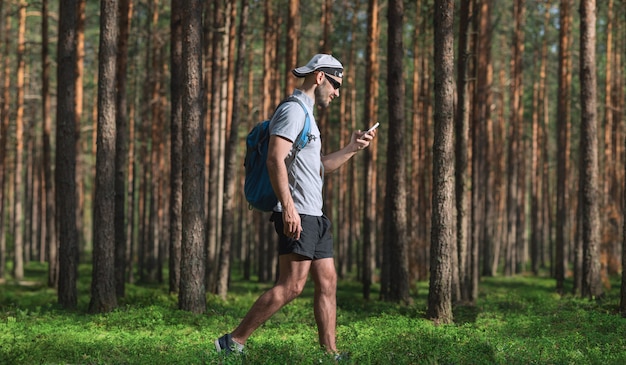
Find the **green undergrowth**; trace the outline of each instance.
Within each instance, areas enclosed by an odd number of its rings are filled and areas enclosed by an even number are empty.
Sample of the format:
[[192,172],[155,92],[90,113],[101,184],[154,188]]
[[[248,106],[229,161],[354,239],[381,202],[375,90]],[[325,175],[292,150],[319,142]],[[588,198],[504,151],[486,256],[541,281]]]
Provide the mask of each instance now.
[[[233,329],[260,293],[271,285],[244,281],[234,276],[227,301],[207,294],[207,312],[200,316],[177,309],[177,297],[168,293],[166,285],[127,285],[126,297],[120,299],[118,309],[106,314],[88,314],[90,268],[81,266],[78,309],[71,311],[61,309],[56,303],[56,292],[45,287],[45,266],[31,263],[28,267],[26,281],[19,284],[9,281],[0,285],[0,364],[331,364],[336,362],[319,349],[313,310],[312,285],[308,284],[303,295],[277,313],[248,340],[245,356],[222,357],[216,353],[213,342],[219,336]],[[353,281],[341,281],[338,286],[337,340],[339,349],[350,354],[347,364],[626,364],[626,320],[617,314],[620,287],[614,286],[600,302],[578,299],[570,295],[560,296],[554,293],[554,279],[518,276],[511,278],[485,278],[480,284],[480,294],[476,306],[459,306],[454,309],[455,324],[437,325],[425,318],[428,289],[425,282],[416,286],[413,305],[405,306],[378,301],[376,287],[369,302],[362,299],[360,284]]]

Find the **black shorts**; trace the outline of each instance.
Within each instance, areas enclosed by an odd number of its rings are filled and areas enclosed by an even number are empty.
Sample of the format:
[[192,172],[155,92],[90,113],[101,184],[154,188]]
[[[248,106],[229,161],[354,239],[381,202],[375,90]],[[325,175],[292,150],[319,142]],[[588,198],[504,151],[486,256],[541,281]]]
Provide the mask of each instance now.
[[274,223],[275,229],[279,237],[279,255],[294,253],[301,255],[313,260],[333,257],[333,241],[331,229],[331,221],[325,216],[320,216],[300,215],[302,230],[299,241],[289,237],[284,234],[284,226],[281,212],[274,212],[271,219]]

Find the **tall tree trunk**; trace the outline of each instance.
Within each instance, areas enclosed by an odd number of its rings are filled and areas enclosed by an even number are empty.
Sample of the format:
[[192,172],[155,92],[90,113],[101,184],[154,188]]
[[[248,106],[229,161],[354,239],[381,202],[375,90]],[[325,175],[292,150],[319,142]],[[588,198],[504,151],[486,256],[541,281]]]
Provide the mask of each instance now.
[[58,294],[59,304],[66,309],[75,308],[77,304],[78,233],[76,223],[77,201],[76,174],[75,94],[76,62],[76,48],[77,0],[67,0],[60,2],[59,17],[59,38],[57,56],[58,60],[57,79],[57,110],[55,178],[55,196],[59,233],[59,285]]
[[470,108],[468,88],[468,70],[470,61],[469,36],[471,29],[470,14],[473,10],[473,1],[462,1],[460,10],[457,69],[457,109],[455,121],[455,183],[456,205],[456,243],[452,259],[452,267],[457,268],[452,275],[452,289],[453,301],[465,302],[469,300],[471,285],[471,277],[468,268],[468,244],[469,240],[468,231],[468,199],[467,195],[468,155],[468,139]]
[[115,193],[116,171],[115,165],[116,157],[116,65],[119,17],[117,0],[103,0],[101,3],[99,61],[98,106],[98,121],[95,192],[94,203],[94,238],[93,265],[91,289],[91,300],[89,306],[89,312],[94,313],[108,312],[117,307],[117,301],[115,279],[115,250],[116,246],[115,219]]
[[146,167],[149,171],[148,187],[149,191],[148,205],[149,209],[145,212],[147,223],[146,227],[147,231],[145,246],[146,272],[146,278],[148,282],[161,282],[161,262],[160,257],[163,252],[160,248],[162,239],[160,234],[159,213],[162,208],[161,201],[161,194],[159,193],[161,176],[160,166],[162,159],[162,106],[160,101],[161,89],[161,61],[162,41],[158,34],[158,26],[160,14],[160,0],[152,0],[151,5],[151,27],[149,52],[150,56],[147,62],[151,70],[148,94],[150,98],[149,114],[149,129],[151,134],[150,139],[150,154],[146,157],[149,162]]
[[[288,5],[287,28],[285,54],[285,64],[286,74],[289,74],[293,68],[297,67],[298,57],[298,40],[300,36],[301,21],[300,10],[300,0],[289,0]],[[292,77],[286,77],[285,88],[284,95],[290,95],[296,86],[297,79]]]
[[[542,127],[545,107],[546,103],[545,98],[545,86],[547,55],[547,38],[544,34],[540,51],[540,60],[538,78],[534,83],[532,120],[531,177],[531,239],[530,243],[531,261],[531,267],[534,274],[538,275],[540,267],[542,266],[542,253],[544,250],[544,224],[542,204],[543,198],[542,194],[543,190],[543,147],[543,133],[544,131]],[[547,3],[544,13],[544,17],[543,30],[547,31],[550,19],[550,8]]]
[[119,0],[118,4],[119,20],[119,37],[117,47],[115,85],[117,92],[115,106],[116,119],[115,173],[115,251],[115,281],[117,298],[125,297],[126,270],[129,259],[127,255],[128,245],[126,223],[126,187],[128,162],[127,91],[128,40],[130,31],[130,23],[132,16],[132,0]]
[[23,201],[25,194],[24,184],[22,180],[24,167],[23,163],[24,157],[24,97],[25,63],[24,57],[25,49],[26,11],[26,1],[20,1],[18,12],[17,60],[16,99],[16,137],[14,179],[14,206],[13,210],[15,227],[13,227],[14,243],[14,258],[13,275],[16,280],[22,280],[24,276],[24,224]]
[[596,100],[596,59],[595,55],[596,37],[596,0],[581,0],[580,5],[580,69],[581,91],[581,140],[580,151],[581,155],[580,178],[580,188],[582,192],[582,231],[583,253],[583,284],[581,293],[582,297],[596,298],[604,293],[600,278],[600,265],[599,256],[600,234],[599,205],[600,199],[598,181],[598,144]]
[[182,50],[183,72],[182,85],[184,85],[182,97],[183,123],[183,153],[184,157],[182,166],[183,184],[182,221],[182,244],[181,277],[179,297],[179,308],[195,313],[204,313],[206,308],[205,271],[206,264],[205,243],[206,232],[204,206],[204,167],[205,145],[202,112],[202,8],[200,0],[184,0],[181,5],[183,9],[183,46]]
[[53,177],[52,169],[50,136],[52,127],[52,122],[50,114],[51,104],[51,98],[49,90],[50,78],[50,67],[48,35],[49,30],[48,21],[49,12],[48,9],[48,0],[43,0],[42,5],[42,109],[43,132],[42,136],[44,181],[44,193],[43,197],[45,204],[45,238],[46,254],[48,265],[48,286],[54,288],[58,287],[58,243],[56,231]]
[[507,207],[508,231],[505,252],[505,275],[511,275],[518,272],[521,268],[519,267],[522,260],[522,249],[524,244],[523,209],[524,184],[519,184],[525,180],[523,171],[524,157],[520,154],[523,150],[523,110],[522,57],[524,50],[524,28],[525,0],[515,0],[513,7],[513,14],[515,25],[513,36],[513,55],[511,61],[511,88],[510,134],[508,163]]
[[[364,210],[363,223],[363,234],[362,269],[361,278],[363,286],[363,296],[365,300],[370,298],[374,267],[374,254],[376,239],[376,213],[375,209],[377,196],[376,179],[377,140],[375,140],[366,151],[364,159],[363,206]],[[377,103],[378,99],[378,79],[379,75],[378,48],[380,34],[379,15],[379,0],[368,0],[368,17],[366,53],[366,71],[364,112],[365,124],[377,119],[378,113]]]
[[[7,173],[6,164],[7,144],[8,140],[7,135],[9,129],[10,117],[9,113],[10,103],[10,85],[11,79],[10,75],[11,69],[9,66],[9,57],[3,57],[2,69],[3,87],[2,99],[0,107],[0,203],[0,278],[4,278],[6,270],[6,239],[5,208],[6,206],[5,201],[8,194],[5,194]],[[11,20],[11,11],[7,9],[6,13],[1,14],[4,24],[4,36],[2,40],[4,45],[4,55],[10,54],[10,50]],[[4,3],[0,3],[1,8]]]
[[612,81],[613,41],[613,21],[614,17],[613,10],[613,0],[609,0],[607,5],[606,36],[606,55],[605,78],[604,113],[604,159],[603,163],[604,167],[603,176],[603,191],[601,203],[604,207],[607,203],[613,205],[610,195],[616,161],[613,159],[612,148],[613,114],[611,108]]
[[[413,56],[413,71],[411,77],[412,98],[411,99],[411,135],[410,162],[411,170],[408,179],[408,190],[413,193],[408,195],[408,210],[407,223],[417,229],[411,229],[409,233],[409,268],[410,282],[414,282],[420,279],[420,261],[419,228],[419,204],[420,202],[418,193],[420,186],[419,182],[421,170],[419,151],[419,143],[421,136],[421,116],[419,111],[420,99],[420,70],[421,57]],[[420,35],[421,29],[417,22],[412,35],[413,48],[414,55],[420,55]],[[422,20],[422,0],[416,1],[416,8],[415,19]]]
[[571,20],[571,0],[561,0],[559,8],[559,44],[558,79],[557,122],[557,175],[556,194],[557,198],[556,217],[555,269],[556,289],[557,293],[563,293],[564,287],[566,263],[565,248],[566,244],[569,240],[567,233],[569,228],[568,203],[568,197],[569,153],[570,104],[571,84],[571,63],[570,54],[571,36],[570,32]]
[[235,85],[233,97],[236,103],[233,111],[229,142],[226,147],[226,170],[224,174],[224,201],[222,227],[223,236],[221,248],[218,277],[217,294],[225,299],[227,294],[230,275],[231,250],[235,220],[235,196],[237,180],[236,175],[238,167],[238,147],[240,118],[239,108],[240,91],[242,87],[243,71],[246,48],[246,41],[245,37],[248,17],[248,5],[247,0],[241,0],[241,12],[242,12],[238,34],[238,42],[237,57],[235,69]]
[[408,244],[406,208],[406,177],[405,150],[396,146],[403,146],[405,132],[403,67],[402,63],[404,52],[402,36],[404,7],[402,0],[391,0],[388,6],[388,25],[387,67],[389,123],[388,127],[387,172],[383,247],[388,248],[383,256],[384,266],[388,267],[387,277],[381,277],[382,281],[387,283],[386,288],[381,286],[381,295],[384,300],[407,303],[411,301],[409,293],[408,253]]
[[[624,209],[623,214],[623,232],[621,249],[622,249],[621,261],[622,267],[621,281],[620,294],[620,312],[622,317],[626,318],[626,270],[623,269],[626,268],[626,209]],[[623,207],[626,208],[626,193],[623,196]],[[623,185],[626,191],[626,180],[624,180]],[[626,149],[626,137],[623,142]],[[624,168],[626,173],[626,164]]]
[[170,47],[171,67],[171,78],[170,85],[172,102],[171,111],[170,134],[170,154],[171,166],[170,177],[170,231],[169,254],[169,293],[178,293],[180,286],[180,275],[182,228],[182,159],[183,137],[181,132],[182,124],[182,96],[183,86],[181,81],[182,73],[182,18],[184,10],[181,6],[181,2],[177,0],[171,0],[171,43]]
[[478,285],[480,277],[480,256],[484,257],[482,273],[493,276],[491,269],[494,259],[496,241],[494,234],[497,223],[495,209],[499,190],[496,186],[494,175],[500,175],[493,171],[498,167],[494,151],[494,125],[491,114],[493,70],[491,55],[492,27],[491,16],[492,0],[480,1],[480,6],[475,10],[477,14],[475,21],[476,35],[474,52],[477,56],[474,64],[476,79],[474,91],[475,97],[472,107],[472,164],[472,187],[471,242],[471,255],[468,263],[469,287],[469,301],[474,304],[478,297]]
[[451,247],[455,243],[454,200],[454,147],[453,143],[454,127],[453,119],[454,115],[453,103],[454,91],[454,79],[453,75],[454,63],[454,1],[449,0],[436,1],[434,21],[435,43],[435,129],[433,149],[433,208],[432,217],[430,279],[428,301],[427,317],[438,323],[449,323],[453,322],[451,283],[452,268]]
[[207,288],[209,292],[215,293],[217,289],[219,261],[219,251],[221,244],[221,216],[222,207],[220,203],[222,194],[220,178],[220,166],[222,162],[224,150],[220,148],[224,137],[222,133],[223,120],[221,107],[223,95],[222,83],[224,75],[224,58],[228,56],[224,51],[226,39],[225,29],[226,25],[226,5],[223,0],[213,2],[214,9],[212,43],[212,59],[211,78],[212,102],[211,107],[210,144],[209,158],[208,204],[207,239],[208,250],[206,280]]
[[[77,0],[76,4],[77,8],[76,39],[76,62],[75,111],[76,115],[75,119],[76,147],[76,156],[82,156],[84,151],[89,151],[87,144],[87,140],[81,137],[83,106],[84,108],[84,88],[83,90],[84,76],[85,40],[85,14],[86,0]],[[76,183],[78,196],[77,207],[77,219],[79,252],[84,249],[88,234],[87,227],[84,223],[85,219],[85,176],[93,176],[93,171],[87,171],[88,166],[83,162],[81,158],[77,158],[76,163]],[[95,145],[95,132],[97,128],[94,120],[94,132],[93,145]]]

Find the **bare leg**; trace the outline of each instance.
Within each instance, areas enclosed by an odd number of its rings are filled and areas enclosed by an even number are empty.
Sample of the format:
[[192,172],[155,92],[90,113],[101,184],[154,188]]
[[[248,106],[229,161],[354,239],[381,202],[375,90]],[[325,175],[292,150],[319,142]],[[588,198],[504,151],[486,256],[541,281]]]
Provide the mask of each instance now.
[[279,255],[279,277],[277,283],[269,290],[259,297],[238,326],[231,334],[233,340],[243,345],[251,334],[262,324],[285,305],[298,296],[304,288],[311,265],[311,260],[296,254]]
[[328,352],[337,353],[336,342],[336,291],[337,277],[333,258],[327,258],[313,261],[311,269],[312,277],[315,284],[314,307],[315,318],[318,328],[319,341],[321,346],[325,348]]

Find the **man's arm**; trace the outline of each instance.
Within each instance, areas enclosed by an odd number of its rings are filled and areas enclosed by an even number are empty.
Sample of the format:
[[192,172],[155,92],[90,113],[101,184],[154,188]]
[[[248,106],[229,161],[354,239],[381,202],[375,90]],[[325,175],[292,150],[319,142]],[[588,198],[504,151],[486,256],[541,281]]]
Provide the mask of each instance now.
[[337,151],[322,157],[322,161],[324,168],[325,174],[335,171],[351,158],[359,151],[368,147],[370,143],[376,134],[376,131],[366,133],[359,131],[357,131],[352,134],[350,143],[343,148]]
[[285,159],[292,148],[293,144],[292,142],[282,137],[272,135],[269,142],[267,162],[266,163],[271,183],[275,193],[282,206],[284,227],[284,234],[295,239],[299,239],[302,229],[299,215],[294,205],[293,199],[289,188],[288,175]]

